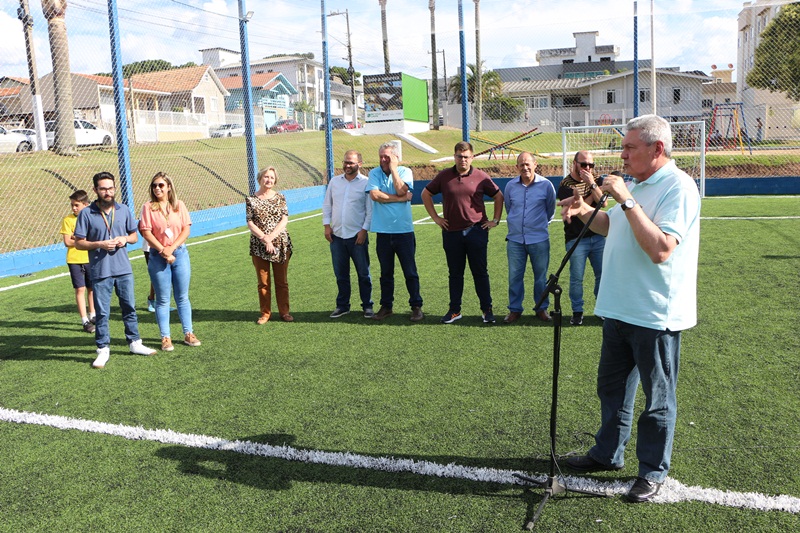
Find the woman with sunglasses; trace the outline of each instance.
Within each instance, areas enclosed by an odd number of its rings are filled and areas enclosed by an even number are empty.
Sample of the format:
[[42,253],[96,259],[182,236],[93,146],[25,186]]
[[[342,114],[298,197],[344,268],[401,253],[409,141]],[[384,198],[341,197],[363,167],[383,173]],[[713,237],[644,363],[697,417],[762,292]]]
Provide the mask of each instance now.
[[246,198],[246,221],[251,232],[250,247],[250,254],[258,276],[258,291],[261,315],[256,321],[260,326],[270,320],[271,312],[271,297],[270,268],[272,272],[279,314],[282,321],[291,323],[294,319],[289,313],[289,294],[287,273],[289,260],[292,254],[292,243],[286,228],[288,221],[288,210],[285,196],[273,190],[278,179],[275,167],[267,167],[258,173],[259,190],[252,196]]
[[191,222],[188,210],[183,202],[179,201],[171,178],[160,171],[152,178],[150,186],[150,201],[144,204],[139,225],[140,232],[151,248],[148,270],[155,291],[156,301],[155,312],[162,339],[162,351],[170,351],[174,349],[171,339],[169,319],[170,311],[170,297],[173,292],[184,335],[184,344],[194,347],[202,345],[193,332],[191,306],[188,295],[191,273],[189,255],[184,243],[189,236]]

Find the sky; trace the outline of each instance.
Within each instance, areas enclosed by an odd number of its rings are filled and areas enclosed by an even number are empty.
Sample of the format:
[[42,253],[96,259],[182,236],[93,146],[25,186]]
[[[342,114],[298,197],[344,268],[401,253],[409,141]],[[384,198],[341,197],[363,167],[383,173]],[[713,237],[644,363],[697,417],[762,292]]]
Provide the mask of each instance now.
[[[633,60],[633,5],[638,3],[639,59],[651,59],[651,1],[601,0],[578,1],[528,0],[479,0],[481,57],[487,69],[536,65],[536,50],[575,47],[573,32],[598,31],[597,45],[617,45],[621,51],[618,60]],[[148,59],[164,59],[176,65],[202,61],[200,49],[218,47],[239,51],[238,0],[117,0],[123,64]],[[322,5],[326,13],[347,11],[350,24],[354,69],[364,74],[378,74],[384,71],[380,4],[378,0],[241,0],[253,15],[248,25],[250,59],[309,51],[322,63]],[[744,3],[736,0],[654,0],[654,57],[657,66],[710,72],[712,63],[722,67],[736,63],[737,39],[737,17]],[[422,78],[431,78],[431,2],[423,0],[386,0],[386,16],[391,70]],[[83,73],[109,72],[111,67],[106,0],[68,0],[66,22],[69,38],[71,71]],[[17,18],[18,0],[1,0],[0,19],[0,76],[29,77],[21,22]],[[455,75],[461,61],[458,0],[435,1],[436,46],[438,50],[438,77]],[[34,45],[39,77],[51,71],[49,40],[40,0],[29,0],[34,26]],[[327,16],[326,20],[330,66],[347,66],[347,33],[345,16]],[[476,1],[462,0],[465,63],[474,63],[476,47]]]

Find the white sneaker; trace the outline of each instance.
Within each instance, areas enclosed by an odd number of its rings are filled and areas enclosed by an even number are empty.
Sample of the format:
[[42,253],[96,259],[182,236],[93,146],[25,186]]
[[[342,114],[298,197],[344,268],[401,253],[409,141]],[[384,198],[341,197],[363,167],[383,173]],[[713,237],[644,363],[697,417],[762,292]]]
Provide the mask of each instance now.
[[143,355],[148,356],[156,354],[156,350],[149,348],[145,347],[142,343],[141,338],[130,343],[129,346],[130,352],[137,355]]
[[108,346],[101,348],[96,349],[97,356],[92,365],[95,368],[102,369],[108,361],[110,357],[110,350]]

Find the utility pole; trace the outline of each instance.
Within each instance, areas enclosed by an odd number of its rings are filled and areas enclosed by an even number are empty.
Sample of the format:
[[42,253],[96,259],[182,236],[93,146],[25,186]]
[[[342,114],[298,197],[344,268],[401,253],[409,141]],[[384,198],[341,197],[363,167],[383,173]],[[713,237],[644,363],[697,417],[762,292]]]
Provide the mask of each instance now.
[[347,8],[344,13],[340,12],[331,12],[328,16],[335,16],[344,14],[346,18],[347,32],[347,46],[349,67],[348,70],[348,75],[350,79],[353,124],[355,129],[359,127],[355,89],[355,71],[353,65],[353,60],[351,42],[351,35],[349,21],[349,13]]
[[465,42],[463,18],[463,9],[462,0],[458,0],[459,43],[460,47],[460,71],[462,103],[462,140],[470,143],[469,122],[469,109],[468,92],[466,74],[466,61]]
[[482,131],[482,106],[483,102],[482,87],[482,70],[480,48],[480,13],[479,4],[480,0],[474,0],[475,8],[475,21],[476,27],[475,31],[476,39],[476,70],[475,74],[476,80],[475,86],[476,94],[476,124],[475,128],[477,132]]
[[433,130],[439,130],[439,104],[438,85],[437,56],[435,22],[435,0],[429,0],[429,6],[431,18],[431,43],[432,69],[432,104],[433,110],[432,114],[433,120]]
[[38,76],[32,35],[33,29],[33,19],[29,11],[28,0],[20,0],[20,7],[17,12],[19,20],[22,22],[25,37],[26,49],[30,81],[30,89],[32,101],[32,112],[34,119],[34,127],[36,131],[37,146],[33,149],[45,150],[48,148],[45,129],[41,96],[38,92]]
[[385,70],[385,74],[389,74],[390,72],[389,50],[388,45],[388,38],[386,16],[386,4],[387,0],[378,0],[381,7],[381,20],[382,26],[383,44],[384,66]]

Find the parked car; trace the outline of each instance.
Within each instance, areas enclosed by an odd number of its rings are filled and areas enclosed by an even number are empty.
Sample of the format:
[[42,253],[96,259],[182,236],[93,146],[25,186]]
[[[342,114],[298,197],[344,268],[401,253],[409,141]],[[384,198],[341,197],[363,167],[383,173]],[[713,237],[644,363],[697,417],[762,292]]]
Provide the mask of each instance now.
[[355,123],[351,121],[345,123],[345,129],[354,129],[363,127],[362,125],[358,124],[359,125],[353,124]]
[[33,129],[25,128],[19,128],[10,130],[11,132],[20,134],[25,135],[28,140],[33,148],[38,148],[37,132]]
[[7,130],[0,125],[0,153],[4,153],[27,152],[32,150],[34,146],[25,135]]
[[211,132],[210,136],[213,138],[224,137],[243,136],[245,132],[244,126],[240,124],[223,124]]
[[[335,117],[331,119],[331,127],[333,130],[340,129],[345,129],[347,128],[346,124],[342,118]],[[326,130],[326,124],[324,121],[320,127],[320,130]]]
[[285,119],[283,120],[279,120],[268,129],[268,133],[280,133],[300,131],[301,133],[305,128],[295,120],[291,119]]
[[[113,141],[113,137],[112,133],[105,129],[99,128],[85,120],[74,119],[74,125],[76,144],[78,146],[101,145],[110,146]],[[56,126],[56,121],[47,121],[45,124],[46,136],[49,146],[53,146]]]

